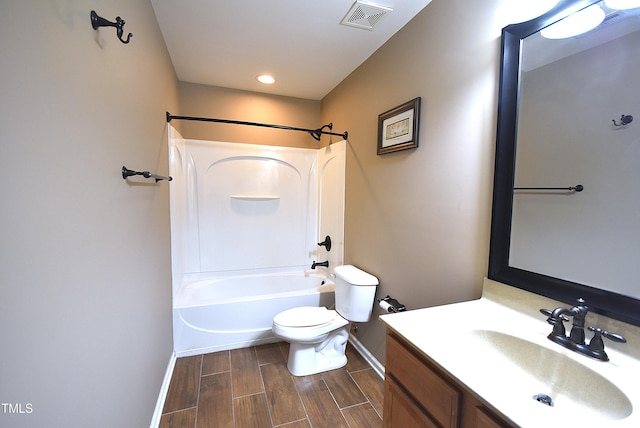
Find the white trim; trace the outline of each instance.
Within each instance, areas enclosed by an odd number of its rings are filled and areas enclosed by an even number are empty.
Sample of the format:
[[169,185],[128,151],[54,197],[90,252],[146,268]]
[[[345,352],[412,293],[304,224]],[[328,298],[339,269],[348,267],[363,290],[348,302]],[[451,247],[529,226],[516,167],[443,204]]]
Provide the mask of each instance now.
[[369,364],[382,380],[384,380],[385,374],[385,368],[361,342],[352,334],[349,335],[349,341],[355,349],[357,351],[358,351],[365,361]]
[[176,353],[172,352],[165,374],[161,387],[155,409],[150,424],[150,428],[158,428],[160,423],[162,412],[169,388],[172,376],[176,361]]

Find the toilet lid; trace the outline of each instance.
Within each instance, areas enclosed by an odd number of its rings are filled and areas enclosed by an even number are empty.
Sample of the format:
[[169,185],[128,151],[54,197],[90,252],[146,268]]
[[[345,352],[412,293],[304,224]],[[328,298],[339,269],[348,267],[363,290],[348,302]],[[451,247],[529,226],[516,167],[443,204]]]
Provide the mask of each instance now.
[[298,307],[292,309],[286,310],[278,314],[274,318],[274,322],[279,325],[286,327],[307,327],[325,325],[333,320],[332,312],[323,307]]

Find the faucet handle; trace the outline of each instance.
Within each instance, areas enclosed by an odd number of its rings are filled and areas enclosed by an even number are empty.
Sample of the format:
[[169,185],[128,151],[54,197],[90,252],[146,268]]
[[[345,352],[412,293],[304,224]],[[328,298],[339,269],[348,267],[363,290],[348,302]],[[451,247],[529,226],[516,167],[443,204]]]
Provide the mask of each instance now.
[[[548,309],[540,309],[540,312],[550,318],[552,318],[553,313],[554,312]],[[559,317],[562,321],[567,321],[570,319],[564,315],[561,314]],[[551,323],[548,319],[547,321]]]
[[562,314],[554,315],[552,310],[546,309],[540,309],[540,312],[548,317],[546,321],[553,326],[552,332],[550,336],[553,336],[558,338],[561,337],[566,336],[566,330],[564,326],[563,322],[570,320],[566,316]]
[[587,328],[594,333],[594,337],[592,340],[596,338],[597,336],[601,336],[618,343],[625,343],[627,342],[625,338],[621,335],[616,333],[612,333],[597,327],[593,327],[591,326]]
[[604,345],[602,337],[605,337],[613,341],[622,343],[626,343],[626,339],[622,336],[618,334],[609,332],[597,327],[591,327],[591,326],[587,328],[594,333],[594,335],[591,340],[588,346],[588,350],[589,352],[585,354],[593,357],[602,361],[608,361],[609,359],[604,349]]

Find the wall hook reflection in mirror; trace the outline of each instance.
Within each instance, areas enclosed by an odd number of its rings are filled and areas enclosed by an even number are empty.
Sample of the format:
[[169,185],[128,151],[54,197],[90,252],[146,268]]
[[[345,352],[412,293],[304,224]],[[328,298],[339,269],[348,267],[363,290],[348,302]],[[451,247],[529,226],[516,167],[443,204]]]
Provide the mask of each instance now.
[[130,176],[140,175],[146,178],[154,178],[156,183],[163,180],[172,181],[172,177],[170,176],[167,177],[153,174],[148,171],[136,171],[130,170],[123,166],[122,169],[122,178],[126,180]]
[[126,40],[123,39],[123,26],[125,25],[125,21],[118,16],[115,18],[116,22],[111,22],[99,16],[98,16],[96,12],[92,10],[90,14],[92,29],[96,30],[101,27],[108,26],[116,28],[117,36],[121,42],[125,44],[129,43],[133,33],[129,33]]
[[623,114],[620,119],[620,123],[616,123],[615,119],[613,120],[612,121],[615,127],[616,125],[617,127],[627,125],[632,122],[633,118],[633,116],[629,115],[625,115]]

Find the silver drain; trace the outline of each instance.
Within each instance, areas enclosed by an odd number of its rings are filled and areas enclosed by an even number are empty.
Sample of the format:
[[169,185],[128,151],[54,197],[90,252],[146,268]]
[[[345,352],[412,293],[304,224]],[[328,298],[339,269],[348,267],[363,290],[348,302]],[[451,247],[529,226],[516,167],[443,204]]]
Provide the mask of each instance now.
[[532,397],[537,401],[540,402],[549,406],[552,407],[554,406],[553,401],[551,397],[545,394],[537,394]]

